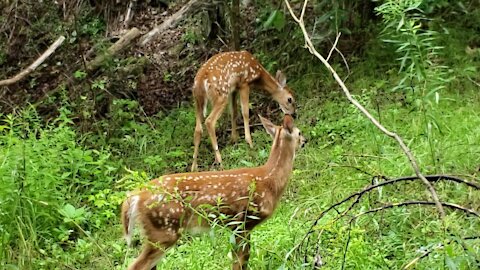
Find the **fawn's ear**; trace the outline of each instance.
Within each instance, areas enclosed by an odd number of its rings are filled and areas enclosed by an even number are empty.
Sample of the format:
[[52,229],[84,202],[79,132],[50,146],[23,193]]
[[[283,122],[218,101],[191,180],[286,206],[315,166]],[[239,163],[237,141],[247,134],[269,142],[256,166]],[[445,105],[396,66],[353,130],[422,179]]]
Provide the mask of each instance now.
[[284,118],[283,127],[291,133],[292,133],[294,126],[294,121],[292,116],[288,114],[286,114]]
[[273,138],[275,137],[276,127],[272,122],[265,118],[259,115],[258,115],[262,123],[262,124],[267,132]]
[[282,72],[281,70],[277,70],[275,78],[276,78],[276,79],[279,83],[282,89],[283,88],[286,86],[286,77]]

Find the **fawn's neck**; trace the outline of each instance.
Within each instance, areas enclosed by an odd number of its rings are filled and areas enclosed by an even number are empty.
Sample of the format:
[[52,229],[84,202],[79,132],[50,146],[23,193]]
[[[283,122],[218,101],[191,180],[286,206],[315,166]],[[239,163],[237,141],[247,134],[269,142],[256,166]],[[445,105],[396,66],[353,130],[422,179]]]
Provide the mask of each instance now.
[[293,162],[295,155],[295,148],[291,141],[284,139],[280,139],[281,130],[276,132],[274,141],[269,158],[264,167],[266,175],[264,177],[265,181],[269,181],[270,185],[277,196],[280,196],[285,188],[288,181],[288,179],[293,168]]
[[273,77],[262,67],[262,72],[261,70],[260,76],[256,85],[263,89],[269,93],[273,96],[278,92],[280,87],[279,84],[275,78]]

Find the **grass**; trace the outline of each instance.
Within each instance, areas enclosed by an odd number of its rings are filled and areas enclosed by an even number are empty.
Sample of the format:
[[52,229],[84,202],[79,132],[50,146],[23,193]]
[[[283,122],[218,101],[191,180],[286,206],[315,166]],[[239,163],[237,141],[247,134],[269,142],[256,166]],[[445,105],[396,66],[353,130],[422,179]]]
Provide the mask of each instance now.
[[[291,180],[280,207],[272,218],[257,228],[252,236],[253,248],[250,264],[253,269],[296,269],[301,268],[301,259],[295,251],[287,256],[304,235],[314,219],[322,209],[370,183],[373,175],[382,175],[390,177],[413,175],[413,170],[395,142],[372,127],[360,114],[344,101],[325,101],[311,99],[305,102],[297,123],[310,139],[308,144],[298,155]],[[425,113],[396,103],[384,102],[381,106],[382,121],[387,127],[400,133],[417,157],[424,172],[430,174],[439,173],[469,175],[467,179],[471,180],[480,163],[480,121],[478,109],[478,93],[474,91],[462,95],[445,93],[440,102],[430,108],[428,114],[435,119],[438,128],[429,131]],[[375,269],[382,268],[398,268],[420,255],[421,251],[449,239],[444,231],[446,227],[459,236],[474,235],[479,228],[478,220],[449,211],[444,225],[439,222],[433,207],[395,208],[384,213],[362,218],[353,224],[350,246],[347,255],[347,268]],[[229,230],[217,230],[199,238],[190,238],[168,253],[161,265],[162,269],[229,269]],[[226,146],[222,151],[226,167],[234,167],[238,164],[259,165],[267,159],[269,140],[262,130],[258,130],[253,134],[255,149],[250,150],[245,142]],[[348,225],[343,221],[333,225],[330,220],[321,225],[330,232],[322,241],[322,251],[326,269],[338,269],[341,264]],[[382,202],[397,202],[409,199],[429,198],[424,186],[420,182],[384,188],[381,195],[374,193],[357,208],[365,210],[369,207],[377,207]],[[470,247],[475,255],[464,256],[458,245],[453,245],[451,255],[442,250],[435,251],[433,255],[419,261],[417,265],[419,269],[442,267],[447,260],[452,260],[460,267],[474,267],[475,262],[472,258],[478,257],[479,247],[478,242],[473,241]],[[471,206],[475,210],[480,204],[478,192],[453,184],[437,184],[437,188],[443,200]],[[369,95],[359,95],[359,99],[370,100]],[[318,104],[322,104],[322,113],[318,113]],[[312,119],[316,122],[313,126],[309,123]]]
[[[74,128],[67,105],[54,123],[42,124],[35,112],[26,110],[18,117],[3,116],[0,125],[0,208],[0,267],[6,269],[124,269],[139,253],[139,245],[128,249],[122,238],[118,214],[125,192],[137,184],[159,175],[188,170],[191,160],[194,113],[192,107],[180,108],[166,115],[145,118],[138,103],[130,100],[114,100],[108,121],[91,123],[96,133],[78,134]],[[380,132],[343,97],[331,78],[318,65],[312,64],[312,72],[291,82],[300,106],[296,123],[308,139],[308,143],[297,155],[289,185],[274,216],[253,231],[250,269],[311,269],[310,265],[303,265],[304,256],[310,261],[321,258],[324,269],[340,269],[343,263],[347,269],[398,269],[413,261],[414,269],[473,269],[478,267],[480,259],[480,240],[460,240],[465,237],[478,236],[480,220],[449,210],[444,222],[439,221],[434,207],[401,207],[362,217],[350,223],[350,215],[334,222],[335,212],[330,213],[315,226],[308,246],[297,247],[322,210],[371,183],[375,176],[396,177],[414,174],[411,166],[395,141]],[[424,97],[418,94],[390,92],[399,78],[394,67],[385,64],[381,73],[371,69],[371,59],[356,63],[347,82],[356,98],[389,129],[401,135],[416,157],[425,174],[454,174],[471,181],[479,181],[480,147],[480,91],[468,78],[479,81],[474,68],[479,62],[459,52],[463,51],[462,38],[446,37],[447,50],[453,57],[449,61],[451,79],[440,93],[438,102],[434,96]],[[231,269],[231,231],[221,228],[198,237],[186,236],[179,241],[179,245],[169,250],[159,265],[159,269]],[[260,128],[253,132],[254,149],[250,149],[243,139],[234,145],[227,143],[221,149],[225,168],[261,165],[267,160],[271,143],[270,137]],[[411,200],[429,200],[429,194],[419,181],[385,187],[366,196],[352,211],[352,215],[389,203]],[[442,182],[435,185],[442,201],[447,201],[478,210],[480,206],[479,192],[456,184]],[[205,134],[200,150],[201,168],[208,168],[213,163],[213,154]],[[226,113],[219,123],[219,130],[227,128],[229,121]],[[431,250],[431,254],[415,262],[416,258]],[[278,124],[280,119],[270,119]]]
[[[371,183],[373,175],[392,177],[414,174],[411,167],[395,141],[383,135],[340,96],[328,98],[312,97],[298,100],[302,105],[296,122],[309,140],[305,148],[298,153],[289,186],[274,216],[255,230],[252,236],[252,249],[250,263],[251,269],[301,269],[304,254],[311,260],[315,256],[312,252],[318,244],[325,269],[337,269],[341,267],[350,227],[350,239],[345,268],[376,269],[399,268],[421,255],[424,250],[434,249],[432,254],[414,264],[418,269],[446,268],[466,269],[475,267],[480,253],[479,240],[468,240],[466,251],[460,245],[449,240],[475,235],[480,228],[478,220],[447,210],[447,217],[444,223],[439,222],[434,207],[395,208],[382,213],[362,217],[350,226],[347,218],[334,223],[332,213],[314,228],[316,232],[323,230],[322,236],[305,249],[294,250],[320,212],[330,205]],[[93,159],[83,159],[90,149],[76,150],[66,157],[74,162],[67,166],[95,181],[101,181],[106,173],[111,179],[95,185],[90,198],[69,196],[64,199],[71,202],[77,210],[85,206],[88,214],[76,224],[61,218],[47,234],[35,231],[39,224],[45,225],[34,215],[40,211],[33,209],[15,223],[20,237],[16,249],[4,254],[2,265],[11,269],[124,269],[138,252],[138,247],[128,249],[121,237],[117,208],[129,186],[154,176],[173,171],[181,171],[188,167],[192,128],[193,112],[192,108],[182,108],[168,116],[149,119],[150,123],[133,123],[131,119],[123,118],[117,121],[125,130],[111,130],[119,133],[106,140],[102,155],[111,152],[111,156],[92,155]],[[379,118],[386,127],[401,134],[417,158],[424,173],[433,174],[443,173],[461,175],[470,181],[477,177],[480,163],[480,93],[470,85],[468,90],[443,92],[439,102],[423,107],[417,107],[386,99],[377,104],[376,97],[371,94],[375,87],[362,80],[358,84],[363,90],[355,90],[356,97]],[[185,236],[178,246],[169,251],[161,263],[161,269],[230,269],[232,256],[229,252],[231,232],[220,228],[199,237]],[[252,134],[256,146],[251,150],[243,140],[234,145],[228,144],[222,149],[225,167],[256,166],[265,162],[268,156],[271,140],[263,130],[257,130]],[[429,195],[421,183],[409,183],[383,189],[366,196],[353,212],[358,213],[388,202],[398,202],[410,199],[428,199]],[[435,184],[441,199],[478,209],[480,202],[479,192],[453,184]],[[71,130],[51,130],[61,135],[54,137],[44,130],[41,151],[46,147],[53,149],[47,141],[71,140]],[[201,154],[203,165],[207,166],[214,160],[205,135]],[[93,177],[73,163],[82,158],[87,164],[99,164]],[[113,181],[109,171],[128,176]],[[121,167],[147,174],[133,176]],[[175,121],[184,121],[186,125],[172,129]],[[94,138],[88,135],[83,140],[87,147]],[[29,142],[32,149],[37,148],[34,137]],[[79,186],[71,185],[69,190],[79,190]],[[49,181],[54,181],[55,175],[50,175]],[[65,170],[52,168],[53,172]],[[443,243],[444,248],[434,248]],[[153,124],[156,130],[149,131]]]

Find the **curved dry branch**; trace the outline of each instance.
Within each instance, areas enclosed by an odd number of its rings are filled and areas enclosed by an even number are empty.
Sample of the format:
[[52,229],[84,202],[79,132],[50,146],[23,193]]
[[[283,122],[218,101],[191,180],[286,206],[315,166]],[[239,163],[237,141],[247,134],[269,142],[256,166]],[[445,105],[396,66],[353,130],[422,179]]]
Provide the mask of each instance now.
[[[335,221],[345,216],[348,212],[352,210],[355,205],[360,202],[360,199],[367,193],[380,187],[393,184],[400,182],[413,181],[419,178],[416,176],[408,176],[391,179],[381,176],[377,176],[375,177],[387,179],[386,181],[378,183],[373,185],[369,185],[362,189],[352,194],[340,201],[332,205],[320,213],[315,221],[314,221],[309,230],[305,235],[298,246],[301,250],[304,246],[308,246],[310,243],[310,238],[306,239],[310,234],[314,232],[314,228],[323,217],[329,212],[334,209],[336,210],[338,215],[335,219]],[[467,181],[458,177],[454,176],[446,175],[426,175],[425,178],[430,182],[434,183],[440,181],[450,181],[455,183],[462,184],[475,189],[480,190],[480,184],[473,182]],[[356,198],[352,203],[346,210],[340,212],[335,208],[353,199]]]
[[317,57],[331,73],[343,91],[349,101],[356,107],[379,129],[388,136],[396,140],[409,160],[416,174],[426,186],[430,193],[433,200],[442,219],[446,216],[442,205],[440,202],[436,191],[429,181],[424,177],[420,170],[416,160],[411,151],[398,134],[390,131],[380,124],[379,121],[370,114],[367,109],[362,106],[358,101],[354,99],[342,80],[333,68],[320,53],[316,50],[306,29],[303,19],[308,0],[305,0],[300,17],[297,17],[293,11],[288,0],[284,0],[291,15],[301,28],[305,41],[305,47],[309,49],[310,53]]
[[65,39],[65,37],[64,36],[60,36],[46,51],[29,66],[13,77],[8,79],[2,80],[0,82],[0,86],[5,86],[13,84],[19,81],[25,77],[33,71],[40,65],[62,44]]
[[[368,210],[360,213],[352,217],[349,222],[349,229],[347,237],[347,241],[345,247],[343,255],[342,268],[340,269],[345,269],[346,257],[350,241],[350,237],[351,227],[352,223],[361,216],[374,213],[388,209],[398,207],[416,205],[436,205],[436,203],[431,201],[404,201],[406,202],[388,204],[384,205],[384,206]],[[480,218],[480,213],[475,211],[456,204],[451,203],[441,202],[442,206],[453,209],[454,210],[458,210],[464,212],[469,215],[473,215]]]
[[138,46],[144,46],[155,38],[159,34],[167,30],[176,26],[183,20],[191,13],[200,11],[202,7],[211,6],[215,5],[219,3],[219,1],[214,1],[209,3],[209,2],[201,0],[191,0],[185,4],[180,10],[173,14],[165,20],[159,25],[155,26],[152,30],[142,36],[138,42]]
[[[435,205],[435,202],[429,201],[404,201],[406,202],[386,204],[380,207],[367,210],[356,215],[351,218],[351,221],[355,220],[364,215],[374,213],[385,210],[391,208],[404,206],[415,205]],[[472,209],[467,208],[457,204],[449,203],[445,202],[441,202],[442,206],[453,209],[454,210],[459,210],[464,212],[470,215],[473,215],[480,218],[480,213],[479,213]]]

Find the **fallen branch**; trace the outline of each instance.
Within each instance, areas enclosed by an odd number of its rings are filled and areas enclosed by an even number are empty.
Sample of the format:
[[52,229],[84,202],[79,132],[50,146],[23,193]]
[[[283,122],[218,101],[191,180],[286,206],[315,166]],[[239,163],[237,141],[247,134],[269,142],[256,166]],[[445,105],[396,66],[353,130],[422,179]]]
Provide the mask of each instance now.
[[[358,203],[363,195],[368,192],[374,189],[399,182],[408,181],[412,181],[418,179],[418,176],[408,176],[406,177],[402,177],[385,181],[374,185],[370,185],[361,190],[357,192],[352,194],[341,201],[336,203],[332,205],[324,211],[321,212],[319,216],[314,223],[311,228],[313,228],[323,216],[331,210],[340,205],[350,200],[356,196],[354,203],[345,211],[351,210],[354,205]],[[428,181],[432,182],[436,182],[441,180],[445,180],[467,185],[468,186],[480,190],[480,184],[474,183],[475,182],[470,182],[454,176],[444,175],[427,175],[423,177],[425,177]]]
[[180,10],[173,14],[165,20],[159,25],[155,27],[150,31],[146,34],[141,37],[138,43],[139,46],[144,46],[152,40],[156,35],[176,26],[180,22],[184,19],[184,17],[188,14],[198,6],[197,4],[201,2],[200,0],[191,0],[183,6]]
[[342,80],[333,68],[315,48],[307,31],[303,19],[308,0],[305,0],[300,17],[297,17],[293,11],[288,0],[284,0],[290,13],[293,18],[299,25],[303,33],[305,41],[305,47],[309,49],[310,53],[317,57],[331,73],[341,88],[349,101],[355,106],[379,129],[388,136],[395,139],[399,144],[401,148],[409,160],[413,169],[414,169],[415,173],[425,185],[429,191],[433,200],[442,219],[446,216],[443,207],[438,198],[436,191],[429,181],[424,177],[420,170],[416,160],[411,151],[404,142],[402,138],[397,134],[388,130],[382,125],[356,100],[352,96]]
[[[413,181],[419,178],[416,176],[411,176],[401,177],[393,179],[389,179],[385,177],[381,176],[376,176],[374,177],[387,179],[385,181],[371,185],[367,186],[361,190],[356,192],[352,194],[340,201],[330,206],[325,210],[321,212],[315,221],[314,221],[309,230],[305,235],[298,246],[300,250],[305,246],[309,246],[310,242],[310,238],[308,236],[313,233],[314,233],[314,229],[319,222],[326,214],[332,210],[336,210],[338,215],[335,219],[334,222],[338,220],[348,214],[348,212],[352,210],[355,205],[359,203],[362,197],[369,192],[378,188],[388,185],[390,185],[401,182]],[[478,183],[467,181],[458,177],[454,176],[446,175],[426,175],[425,178],[430,182],[434,183],[440,181],[450,181],[455,183],[462,184],[480,191],[480,184]],[[355,199],[349,207],[345,210],[341,212],[335,208],[353,199]],[[319,238],[322,234],[323,230],[321,230],[318,236]]]
[[86,64],[87,71],[93,71],[100,67],[104,61],[112,56],[117,54],[121,51],[130,46],[133,42],[135,40],[141,35],[140,31],[136,28],[132,28],[116,42],[111,46],[107,49],[106,53],[99,55],[94,59]]
[[[350,237],[351,225],[355,220],[364,215],[374,213],[385,210],[390,208],[406,206],[415,205],[436,205],[436,202],[426,201],[406,201],[406,202],[387,204],[381,207],[376,208],[367,210],[356,215],[351,218],[349,222],[349,227],[348,236],[343,255],[342,268],[340,269],[345,269],[346,257],[350,241]],[[470,215],[473,215],[480,218],[480,213],[475,211],[456,204],[451,203],[441,202],[442,206],[455,210],[459,210],[464,212]]]
[[[435,202],[429,201],[404,201],[406,202],[387,204],[380,207],[367,210],[356,215],[351,218],[351,221],[355,220],[364,215],[374,213],[385,210],[391,208],[404,206],[415,205],[435,205]],[[475,210],[464,207],[456,204],[444,202],[441,202],[442,205],[448,208],[450,208],[454,210],[459,210],[464,212],[470,215],[473,215],[477,217],[480,217],[480,213],[476,212]]]
[[33,71],[40,65],[62,44],[65,39],[65,37],[64,36],[60,36],[42,55],[29,66],[13,77],[9,79],[1,80],[0,82],[0,86],[4,86],[13,84],[19,81],[25,77]]

